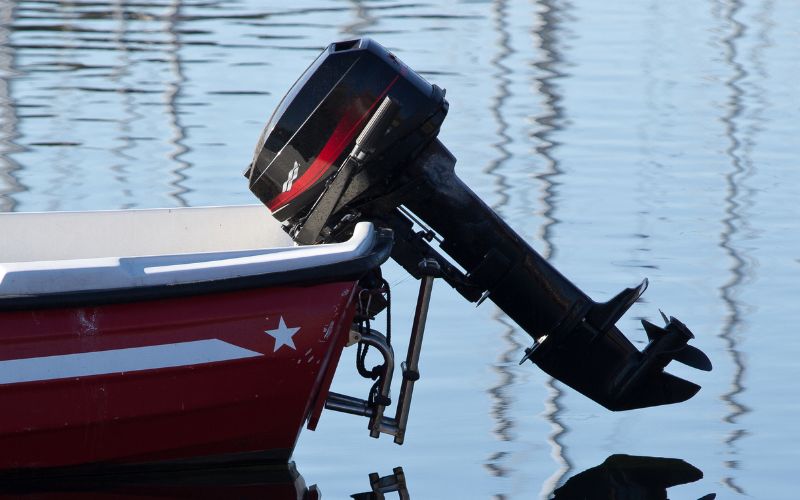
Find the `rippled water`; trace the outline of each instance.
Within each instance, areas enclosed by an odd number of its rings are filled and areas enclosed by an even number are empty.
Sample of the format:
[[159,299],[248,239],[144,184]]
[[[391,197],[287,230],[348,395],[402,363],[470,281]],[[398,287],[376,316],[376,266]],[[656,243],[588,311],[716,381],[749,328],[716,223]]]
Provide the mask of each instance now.
[[[370,471],[384,475],[402,465],[412,498],[546,498],[568,479],[616,454],[680,458],[704,472],[701,480],[669,489],[672,498],[698,498],[712,492],[719,498],[795,498],[800,457],[800,341],[795,331],[800,273],[800,140],[800,3],[793,0],[725,1],[415,1],[387,0],[338,2],[184,1],[93,2],[0,1],[0,211],[25,211],[254,203],[242,175],[262,126],[285,91],[325,44],[337,39],[373,36],[431,81],[448,89],[450,111],[441,140],[459,157],[458,173],[526,238],[593,298],[604,299],[648,276],[652,282],[646,296],[619,324],[623,331],[643,343],[639,318],[657,319],[659,306],[689,324],[716,367],[709,375],[671,367],[671,371],[699,382],[704,390],[685,404],[616,414],[603,409],[529,365],[516,365],[530,339],[489,302],[477,309],[443,286],[436,287],[408,437],[403,447],[368,437],[364,422],[347,415],[324,413],[318,431],[303,433],[294,458],[307,483],[317,483],[327,498],[342,498],[364,489]],[[395,304],[398,331],[408,330],[416,284],[392,267]],[[368,387],[356,374],[347,353],[333,386],[336,391],[364,395]]]

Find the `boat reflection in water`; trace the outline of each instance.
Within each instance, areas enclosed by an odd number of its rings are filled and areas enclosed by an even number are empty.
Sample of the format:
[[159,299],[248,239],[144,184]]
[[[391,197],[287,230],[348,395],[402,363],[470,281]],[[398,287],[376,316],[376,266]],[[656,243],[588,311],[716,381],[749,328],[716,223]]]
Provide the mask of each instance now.
[[[185,464],[180,467],[148,466],[134,468],[126,467],[99,471],[82,468],[67,468],[44,475],[38,473],[0,474],[0,498],[74,499],[81,498],[103,499],[146,498],[222,498],[288,500],[318,500],[323,497],[317,485],[308,486],[293,462],[280,464],[260,462],[233,466],[200,466],[187,469]],[[577,474],[552,493],[551,500],[583,499],[667,500],[667,488],[697,481],[703,477],[702,471],[680,459],[623,455],[617,454],[609,457],[601,464]],[[369,490],[351,495],[354,500],[411,499],[402,467],[395,467],[391,474],[384,476],[374,473],[369,475]],[[717,497],[713,492],[698,500],[710,500]]]
[[[318,500],[322,498],[320,489],[315,485],[308,486],[293,462],[285,463],[261,462],[226,466],[208,465],[188,468],[185,464],[174,467],[159,465],[133,466],[120,466],[100,470],[81,467],[54,469],[46,473],[26,471],[0,474],[0,498],[69,499],[181,498],[208,499],[224,498],[274,500]],[[391,474],[382,477],[376,473],[369,474],[369,490],[351,495],[355,500],[383,500],[389,492],[389,498],[410,499],[402,467],[395,467]]]
[[[574,476],[553,492],[552,500],[585,499],[667,500],[667,488],[697,481],[703,477],[702,471],[680,459],[615,454],[608,457],[602,464],[584,471]],[[702,497],[700,500],[710,500],[717,497],[712,493]]]
[[316,485],[307,486],[303,477],[298,473],[294,463],[262,463],[233,466],[200,466],[191,468],[181,467],[150,466],[106,468],[100,471],[81,468],[66,468],[43,475],[38,473],[20,473],[0,476],[0,498],[73,499],[83,498],[102,499],[151,498],[197,498],[202,499],[219,498],[295,500],[318,500],[322,497]]

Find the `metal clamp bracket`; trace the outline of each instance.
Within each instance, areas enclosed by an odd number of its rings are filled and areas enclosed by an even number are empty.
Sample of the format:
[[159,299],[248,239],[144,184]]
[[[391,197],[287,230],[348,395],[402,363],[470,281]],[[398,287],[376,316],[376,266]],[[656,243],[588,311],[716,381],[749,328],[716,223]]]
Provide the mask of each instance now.
[[366,400],[332,392],[330,392],[325,404],[326,409],[368,417],[370,436],[376,438],[382,433],[393,435],[395,444],[403,444],[407,426],[414,384],[420,378],[418,366],[423,336],[426,324],[433,284],[440,271],[439,263],[432,259],[424,259],[420,264],[420,271],[422,275],[406,360],[402,364],[402,383],[394,419],[383,415],[386,405],[380,403],[389,401],[390,386],[394,367],[394,353],[383,335],[373,330],[362,334],[361,341],[378,349],[386,364],[386,373],[378,390],[379,397],[373,405]]

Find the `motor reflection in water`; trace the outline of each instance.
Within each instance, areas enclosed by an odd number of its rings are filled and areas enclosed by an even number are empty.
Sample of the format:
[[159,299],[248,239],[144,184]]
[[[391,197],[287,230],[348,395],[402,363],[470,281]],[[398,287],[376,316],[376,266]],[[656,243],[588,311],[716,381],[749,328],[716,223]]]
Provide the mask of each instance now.
[[[615,454],[608,457],[602,464],[584,471],[574,476],[553,492],[552,500],[579,499],[583,500],[600,499],[652,500],[667,500],[667,488],[697,481],[703,477],[702,471],[680,459]],[[700,500],[710,500],[717,497],[712,493],[702,497]]]
[[[293,462],[286,464],[262,463],[222,466],[172,467],[154,466],[120,469],[64,469],[43,475],[30,473],[0,476],[0,498],[72,499],[177,498],[210,499],[219,498],[289,500],[318,500],[322,498],[321,491],[316,485],[308,486]],[[573,476],[553,492],[551,500],[581,499],[586,500],[667,500],[667,488],[697,481],[703,477],[702,471],[680,459],[615,454],[610,456],[601,464]],[[402,467],[395,467],[389,475],[381,476],[377,473],[369,474],[369,490],[349,496],[356,500],[411,499]],[[713,492],[698,499],[709,500],[717,498]]]

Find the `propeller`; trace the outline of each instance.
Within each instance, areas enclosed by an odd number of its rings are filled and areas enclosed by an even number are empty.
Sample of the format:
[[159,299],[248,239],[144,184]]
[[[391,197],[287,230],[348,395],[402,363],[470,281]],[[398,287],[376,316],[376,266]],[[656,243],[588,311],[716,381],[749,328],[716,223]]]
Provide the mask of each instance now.
[[707,355],[694,346],[688,345],[688,341],[694,338],[692,332],[681,322],[674,317],[667,317],[663,311],[659,311],[665,323],[665,327],[660,327],[646,320],[641,320],[650,343],[645,349],[645,353],[657,344],[663,344],[656,354],[669,358],[664,366],[673,359],[686,365],[704,371],[712,371],[712,364]]

